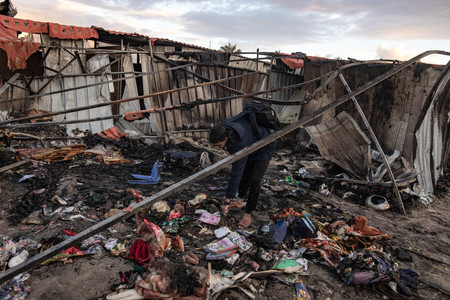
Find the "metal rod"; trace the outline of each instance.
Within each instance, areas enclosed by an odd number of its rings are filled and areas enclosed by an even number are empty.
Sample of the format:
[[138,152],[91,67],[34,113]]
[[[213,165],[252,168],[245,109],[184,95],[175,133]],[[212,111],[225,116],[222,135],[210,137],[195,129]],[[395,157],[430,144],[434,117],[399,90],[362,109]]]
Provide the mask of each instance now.
[[53,81],[67,68],[78,58],[75,57],[71,59],[63,68],[59,70],[57,74],[56,74],[41,87],[37,92],[37,94],[38,94],[43,90]]
[[[383,163],[386,168],[392,183],[392,187],[394,191],[395,197],[397,200],[397,205],[405,216],[406,213],[401,196],[399,192],[397,184],[391,168],[382,148],[366,117],[358,102],[355,97],[351,97],[352,100],[359,114],[362,119],[364,124],[377,148],[383,160]],[[350,87],[345,79],[340,72],[339,77],[348,92],[351,93],[352,91]]]
[[[204,81],[208,82],[212,81],[211,80],[197,73],[184,69],[186,72]],[[245,94],[241,92],[226,86],[221,84],[218,84],[216,85],[230,92],[236,94],[243,95]],[[170,61],[158,56],[155,56],[157,59],[162,61],[171,66],[175,65],[174,63],[170,62]],[[261,98],[250,95],[250,97],[255,99],[258,100]]]
[[[43,114],[32,116],[14,119],[4,121],[0,122],[0,125],[9,123],[13,123],[27,120],[45,117],[58,115],[68,113],[80,111],[93,108],[96,108],[109,105],[114,105],[119,104],[125,102],[159,96],[166,94],[199,87],[205,85],[209,85],[230,80],[234,78],[223,78],[218,80],[201,83],[197,85],[189,87],[185,87],[176,89],[159,92],[147,95],[138,96],[125,99],[117,100],[112,102],[102,103],[95,104],[76,108],[68,109],[62,111]],[[253,75],[257,72],[253,72],[255,73],[249,73],[236,76],[238,77],[243,77]]]
[[[184,66],[179,66],[153,72],[141,72],[137,75],[104,81],[96,83],[85,85],[78,86],[71,88],[50,92],[31,95],[22,98],[18,98],[5,100],[0,101],[2,103],[23,100],[29,100],[31,99],[49,95],[62,93],[79,89],[91,87],[124,80],[132,78],[139,77],[156,73],[161,73],[183,68],[186,66],[192,65],[194,64],[189,64]],[[60,75],[60,77],[66,77],[87,76],[101,76],[105,75],[126,74],[135,74],[135,72],[113,72],[109,73],[95,74],[71,75]],[[59,71],[46,67],[44,67],[56,73]],[[52,76],[48,78],[54,78]]]
[[11,83],[10,85],[19,89],[32,93],[33,93],[35,92],[30,89],[22,86],[20,86],[14,83]]
[[41,122],[27,123],[23,123],[8,125],[2,126],[0,127],[4,129],[15,128],[26,128],[31,127],[50,126],[57,125],[74,124],[92,122],[106,120],[112,119],[116,119],[122,117],[121,113],[120,114],[113,115],[102,117],[93,118],[87,119],[81,119],[64,121],[54,122]]
[[80,55],[79,51],[75,51],[75,54],[78,61],[80,67],[83,73],[87,73],[87,69],[86,69],[85,65],[84,65]]
[[70,237],[64,241],[31,258],[23,263],[0,274],[0,283],[12,278],[16,275],[26,271],[66,249],[115,224],[132,216],[136,213],[154,203],[172,195],[186,187],[212,174],[214,174],[221,169],[230,165],[234,162],[273,142],[279,138],[308,123],[328,111],[371,88],[382,81],[392,76],[418,60],[428,55],[437,53],[442,54],[448,52],[434,50],[423,52],[423,53],[405,62],[361,86],[352,92],[337,99],[327,105],[322,107],[308,116],[306,116],[294,123],[285,127],[248,147],[243,149],[200,171],[163,190],[152,196],[146,198],[141,202],[130,206],[131,210],[123,211],[85,230],[74,236]]

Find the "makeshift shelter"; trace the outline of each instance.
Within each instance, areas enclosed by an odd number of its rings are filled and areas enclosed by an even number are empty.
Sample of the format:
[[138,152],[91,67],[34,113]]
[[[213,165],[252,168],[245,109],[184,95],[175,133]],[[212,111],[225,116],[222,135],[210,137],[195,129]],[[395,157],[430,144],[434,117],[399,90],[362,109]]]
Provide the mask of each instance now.
[[[134,259],[150,260],[143,241],[156,240],[160,243],[153,254],[167,250],[166,237],[153,224],[139,223],[137,213],[180,191],[283,136],[294,136],[299,147],[313,138],[322,155],[359,179],[358,183],[398,187],[392,182],[371,182],[364,177],[370,165],[374,139],[388,155],[398,149],[404,159],[416,168],[414,175],[427,190],[432,190],[448,159],[449,72],[447,67],[418,63],[420,58],[432,53],[449,54],[443,51],[428,51],[404,63],[390,61],[362,62],[314,58],[301,53],[290,55],[255,51],[257,58],[249,58],[233,53],[225,53],[174,41],[108,30],[98,27],[86,28],[1,17],[4,43],[25,50],[18,57],[6,48],[0,52],[4,67],[0,70],[3,82],[0,91],[1,114],[0,129],[6,130],[37,126],[64,125],[71,139],[88,132],[120,142],[124,134],[117,129],[162,142],[168,137],[206,137],[210,126],[240,112],[244,103],[252,99],[272,103],[285,127],[266,138],[191,175],[145,197],[134,189],[116,190],[119,205],[104,214],[99,223],[83,215],[71,216],[96,224],[75,234],[69,231],[70,237],[41,251],[23,264],[13,265],[0,276],[2,282],[37,265],[69,260],[71,256],[94,254],[81,251],[58,256],[59,252],[68,250],[112,226],[133,217],[142,232],[141,240],[133,248]],[[3,172],[39,159],[46,162],[67,160],[81,153],[96,154],[96,150],[84,151],[84,145],[72,145],[32,154],[31,158],[2,168]],[[358,237],[359,241],[346,247],[352,249],[361,243],[361,234],[372,232],[384,243],[388,236],[374,228],[367,226],[367,218],[357,217],[354,228],[340,219],[327,229],[338,230],[343,229]],[[331,266],[338,267],[341,249],[330,238],[326,243],[306,239],[302,236],[302,245],[323,255]],[[164,269],[184,269],[187,273],[201,275],[196,286],[204,297],[208,275],[205,270],[179,263],[175,265],[166,261],[153,266],[152,274]],[[161,169],[158,161],[151,175],[131,174],[136,180],[127,182],[154,184],[161,182]],[[294,216],[306,217],[297,226],[313,227],[307,212],[297,213],[290,208],[280,213],[281,225]],[[178,291],[167,289],[153,289],[150,282],[140,281],[146,293],[167,293],[167,297],[178,296]],[[322,209],[334,214],[337,210],[330,209],[328,200],[308,205],[318,211]],[[32,190],[23,198],[33,206],[32,197],[41,195],[39,190]],[[131,160],[119,158],[102,159],[105,165]],[[62,206],[66,202],[55,193],[50,201]],[[205,194],[200,194],[190,201],[197,205],[207,198]],[[31,33],[24,41],[17,38],[18,31]],[[245,245],[245,238],[232,233],[238,244]],[[179,237],[171,242],[183,248],[183,242]],[[47,214],[50,218],[61,212],[60,208]],[[98,182],[103,185],[104,173],[99,172]],[[22,149],[20,153],[33,152],[41,149]],[[132,197],[133,202],[125,201],[124,193]],[[268,272],[273,275],[283,273],[282,269]],[[346,282],[350,282],[353,274],[345,274]],[[175,281],[170,270],[165,277]],[[77,186],[76,178],[69,178],[73,186]],[[334,255],[329,259],[322,247]],[[211,206],[218,204],[216,199],[210,198]],[[95,203],[95,194],[86,194]],[[259,266],[253,261],[249,264],[254,269]],[[240,275],[247,279],[254,272]],[[201,220],[209,219],[203,211]],[[364,256],[363,251],[353,257]],[[308,127],[309,136],[302,128]],[[344,130],[336,134],[331,130]],[[339,143],[348,148],[343,151]],[[296,272],[300,271],[300,265],[296,265]],[[23,176],[23,181],[33,177]],[[383,258],[373,256],[378,261]]]
[[[4,81],[0,96],[1,126],[10,127],[20,121],[49,120],[66,126],[68,134],[75,135],[86,130],[95,134],[114,126],[141,134],[165,139],[166,133],[187,136],[206,137],[209,127],[241,111],[243,103],[253,99],[272,103],[282,122],[288,124],[313,114],[349,92],[341,81],[335,79],[338,73],[345,78],[350,89],[361,87],[367,82],[394,69],[400,63],[395,61],[360,62],[310,57],[302,53],[288,54],[256,52],[256,59],[230,53],[225,53],[184,43],[132,33],[119,32],[96,27],[88,28],[25,20],[1,16],[2,49],[0,58],[9,66],[0,70]],[[448,122],[444,119],[448,112],[448,76],[443,66],[424,64],[416,61],[396,74],[387,78],[358,96],[361,108],[382,149],[391,155],[396,149],[419,174],[419,182],[426,191],[432,193],[434,185],[448,159]],[[350,101],[327,111],[306,125],[316,125],[332,118],[346,110],[358,123],[362,122],[361,115]],[[306,141],[311,137],[301,131],[297,137],[299,142]],[[130,125],[115,123],[121,118],[134,123]],[[24,38],[17,38],[19,32],[29,34]],[[430,151],[422,151],[424,143],[429,145]],[[423,134],[431,128],[434,135]],[[429,114],[441,116],[433,119]]]

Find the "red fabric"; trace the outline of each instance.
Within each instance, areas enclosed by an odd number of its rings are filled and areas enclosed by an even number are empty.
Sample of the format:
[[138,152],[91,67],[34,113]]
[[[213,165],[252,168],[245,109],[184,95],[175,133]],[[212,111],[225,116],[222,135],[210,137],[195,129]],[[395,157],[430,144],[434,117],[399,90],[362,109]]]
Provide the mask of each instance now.
[[128,137],[128,134],[121,133],[118,129],[117,127],[111,127],[111,128],[104,130],[101,132],[97,134],[102,137],[102,138],[115,140],[119,142],[122,136]]
[[18,31],[29,33],[49,33],[49,36],[53,38],[68,39],[78,39],[99,38],[98,33],[95,29],[86,27],[80,27],[63,25],[52,23],[47,23],[28,20],[18,19],[6,16],[0,15],[0,48],[6,52],[8,59],[8,68],[12,71],[19,69],[25,69],[27,59],[35,52],[39,49],[40,43],[34,42],[28,42],[20,40],[17,36]]
[[29,42],[23,41],[17,38],[17,31],[13,29],[10,29],[4,26],[2,22],[0,22],[0,48],[6,52],[8,60],[7,64],[9,69],[13,71],[17,69],[25,69],[27,60],[32,54],[38,50],[40,45],[39,43]]
[[66,39],[80,39],[99,38],[98,33],[95,29],[86,27],[80,27],[67,25],[63,25],[55,23],[48,23],[49,36],[53,38]]
[[74,247],[71,247],[61,253],[72,254],[76,254],[80,252],[81,252],[76,246],[72,246]]
[[63,232],[69,236],[74,236],[78,234],[76,232],[72,232],[68,230],[62,230],[62,232]]
[[146,261],[150,260],[151,256],[151,252],[149,247],[148,242],[145,241],[141,239],[137,239],[132,245],[129,251],[129,255],[126,257],[134,260],[139,264],[145,263]]

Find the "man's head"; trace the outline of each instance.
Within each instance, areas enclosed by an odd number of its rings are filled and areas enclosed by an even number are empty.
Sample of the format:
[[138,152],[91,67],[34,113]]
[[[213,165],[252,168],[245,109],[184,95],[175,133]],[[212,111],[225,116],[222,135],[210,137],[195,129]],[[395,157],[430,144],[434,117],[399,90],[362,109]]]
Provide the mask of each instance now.
[[228,139],[227,132],[225,127],[221,125],[215,125],[210,131],[209,136],[209,140],[216,148],[220,149],[224,148]]

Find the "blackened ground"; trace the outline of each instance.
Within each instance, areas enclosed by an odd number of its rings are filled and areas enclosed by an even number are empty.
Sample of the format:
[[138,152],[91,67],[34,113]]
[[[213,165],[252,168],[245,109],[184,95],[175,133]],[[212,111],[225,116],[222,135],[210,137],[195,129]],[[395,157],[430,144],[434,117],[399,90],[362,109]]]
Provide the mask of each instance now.
[[[124,157],[131,160],[130,164],[106,165],[97,162],[92,157],[80,156],[69,162],[41,163],[24,165],[17,169],[1,174],[0,185],[2,191],[0,233],[1,237],[16,239],[29,237],[43,244],[54,243],[60,238],[62,229],[80,232],[95,224],[79,218],[74,221],[62,218],[52,222],[43,218],[44,225],[20,224],[22,219],[45,206],[54,210],[61,206],[50,199],[57,193],[68,199],[70,205],[81,204],[83,216],[93,220],[102,220],[104,214],[114,208],[123,210],[133,199],[127,188],[138,189],[145,196],[150,196],[195,173],[198,169],[198,158],[202,151],[187,144],[147,145],[131,140],[127,147],[118,149]],[[403,268],[410,268],[419,273],[421,281],[417,292],[425,299],[445,299],[448,295],[438,290],[449,291],[448,275],[449,249],[450,245],[448,230],[450,211],[449,207],[448,178],[443,178],[437,188],[437,200],[429,206],[425,206],[415,199],[405,195],[404,202],[407,212],[405,217],[395,208],[382,212],[374,211],[364,205],[366,197],[374,194],[383,195],[394,205],[390,190],[357,185],[334,184],[324,179],[304,180],[310,184],[309,188],[294,186],[284,180],[289,173],[294,175],[303,161],[322,160],[317,151],[306,149],[294,150],[294,143],[279,143],[277,154],[272,161],[265,176],[260,200],[254,213],[253,226],[257,228],[270,222],[272,216],[291,206],[297,211],[307,210],[313,217],[322,222],[332,222],[337,219],[349,220],[356,215],[364,215],[369,219],[369,224],[392,236],[391,245],[385,250],[390,253],[399,247],[415,250],[423,256],[412,254],[413,262],[396,261]],[[26,283],[32,287],[31,299],[98,299],[104,297],[120,284],[119,272],[133,271],[134,263],[126,258],[112,256],[107,250],[100,255],[75,258],[70,264],[55,263],[30,270],[31,277]],[[319,256],[308,256],[311,276],[300,276],[315,299],[384,299],[370,287],[346,286],[333,270],[320,263]],[[208,197],[198,208],[205,209],[212,213],[220,211],[221,202],[224,198],[228,172],[221,170],[167,198],[169,205],[174,206],[177,200],[185,203],[200,193],[206,193]],[[216,227],[193,220],[180,225],[177,232],[168,234],[172,236],[179,234],[184,240],[186,250],[194,252],[200,259],[200,265],[207,268],[206,254],[201,248],[216,238],[212,233]],[[256,299],[295,299],[294,288],[271,277],[258,277],[247,281],[241,287],[251,291],[250,285],[257,290]],[[254,249],[239,258],[233,266],[223,261],[211,261],[213,270],[252,271],[249,262],[256,261],[262,270],[270,268],[271,264],[259,259]],[[136,237],[134,217],[112,226],[100,234],[106,237],[113,237],[131,244]],[[130,185],[131,174],[150,175],[156,159],[164,162],[162,181],[159,185]],[[222,217],[219,226],[228,226],[235,229],[244,211],[234,211]],[[240,289],[235,288],[223,293],[219,299],[249,299]],[[174,158],[167,155],[168,150],[196,152],[193,159]],[[17,154],[9,151],[0,151],[0,164],[8,165]],[[327,178],[343,171],[329,163],[325,163]],[[145,213],[153,221],[164,220],[168,214],[158,215],[147,209]],[[319,188],[324,182],[333,195],[328,196],[318,193]],[[186,216],[194,216],[195,207],[186,206]],[[279,250],[292,248],[292,241],[287,241]],[[36,175],[18,184],[19,179],[28,174]],[[341,198],[348,192],[353,192],[352,196]],[[40,251],[32,250],[32,256]],[[45,188],[42,193],[35,192]]]

